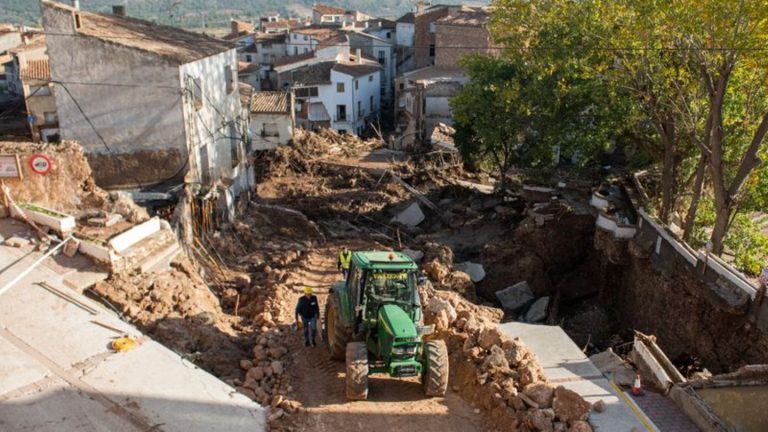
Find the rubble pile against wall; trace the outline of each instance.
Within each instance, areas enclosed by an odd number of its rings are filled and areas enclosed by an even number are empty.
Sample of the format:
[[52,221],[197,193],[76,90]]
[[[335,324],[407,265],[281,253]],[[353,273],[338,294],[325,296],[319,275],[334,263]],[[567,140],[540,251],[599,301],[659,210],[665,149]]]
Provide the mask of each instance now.
[[[70,214],[79,220],[88,217],[95,212],[116,213],[131,223],[138,223],[148,219],[147,212],[133,203],[129,198],[112,196],[96,185],[92,176],[92,171],[81,146],[77,142],[65,141],[58,144],[52,144],[21,142],[0,142],[0,154],[19,155],[23,177],[23,181],[9,180],[5,182],[9,189],[14,200],[19,203],[28,202],[55,210]],[[29,157],[36,154],[43,154],[52,161],[52,169],[48,174],[42,175],[33,172],[28,162]]]

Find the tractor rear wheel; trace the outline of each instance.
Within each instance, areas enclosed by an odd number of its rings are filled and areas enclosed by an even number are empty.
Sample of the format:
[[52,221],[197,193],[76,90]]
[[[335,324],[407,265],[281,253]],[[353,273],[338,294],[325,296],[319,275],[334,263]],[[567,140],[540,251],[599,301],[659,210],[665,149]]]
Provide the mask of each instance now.
[[334,294],[330,294],[326,303],[325,314],[325,340],[327,344],[330,355],[335,360],[344,360],[347,344],[351,338],[350,332],[342,322],[340,306],[337,298]]
[[445,342],[441,340],[432,340],[424,343],[424,358],[422,380],[424,391],[427,396],[444,396],[447,390],[449,374],[449,361],[447,348]]
[[367,345],[363,342],[350,342],[346,348],[346,398],[352,400],[363,400],[367,399],[368,391],[368,377],[369,369]]

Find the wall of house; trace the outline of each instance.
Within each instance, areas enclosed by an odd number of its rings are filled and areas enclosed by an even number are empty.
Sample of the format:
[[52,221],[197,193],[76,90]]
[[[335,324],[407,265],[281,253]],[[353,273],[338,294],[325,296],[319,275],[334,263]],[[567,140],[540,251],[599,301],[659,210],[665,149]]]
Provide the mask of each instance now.
[[[35,117],[35,123],[30,125],[34,139],[44,139],[48,136],[53,134],[58,133],[58,118],[55,97],[53,94],[53,85],[46,81],[38,80],[24,80],[23,83],[27,112]],[[45,113],[51,113],[55,118],[51,121],[46,120]],[[46,129],[45,133],[40,129]]]
[[446,16],[458,7],[441,7],[441,8],[416,15],[415,19],[414,42],[415,69],[433,65],[435,60],[434,56],[430,56],[430,45],[436,45],[436,31],[437,25],[429,25]]
[[[334,84],[330,86],[323,86],[319,94],[332,118],[331,127],[337,130],[342,130],[357,135],[365,129],[365,118],[373,113],[379,112],[381,103],[380,94],[380,73],[374,73],[356,78],[331,70],[331,80]],[[346,121],[337,120],[337,107],[340,103],[346,105]],[[344,82],[345,88],[345,93],[338,93],[335,85],[339,82]],[[354,89],[354,80],[358,80],[358,89]],[[373,97],[373,112],[370,106],[370,97]],[[362,109],[358,111],[358,100]]]
[[310,35],[303,34],[299,32],[291,32],[287,34],[286,44],[285,47],[287,55],[293,55],[300,54],[314,50],[318,46],[318,41]]
[[257,62],[264,64],[271,64],[275,60],[283,57],[287,55],[286,44],[282,43],[257,43],[257,47],[258,53],[253,54]]
[[18,31],[11,31],[13,32],[0,33],[0,54],[5,52],[20,45],[22,40],[21,35]]
[[[250,128],[254,150],[262,150],[273,149],[281,145],[289,144],[293,136],[293,129],[294,119],[292,114],[272,114],[252,113],[250,123]],[[264,129],[264,124],[276,124],[279,136],[261,136]]]
[[436,23],[435,42],[436,49],[435,56],[435,65],[442,66],[455,67],[459,67],[459,60],[463,57],[470,54],[477,53],[486,54],[490,45],[490,37],[486,28],[479,26],[465,26],[453,25],[445,23]]
[[88,157],[97,184],[108,189],[131,187],[151,184],[172,178],[184,169],[187,154],[182,111],[182,98],[178,75],[178,66],[155,55],[86,37],[70,37],[75,34],[73,17],[70,12],[52,8],[43,8],[43,23],[48,35],[46,39],[53,81],[63,82],[54,87],[62,139],[80,141]]
[[[247,119],[241,117],[241,104],[237,81],[237,52],[233,49],[183,65],[179,69],[178,82],[186,91],[183,106],[184,120],[187,127],[187,141],[189,149],[194,149],[192,161],[186,180],[191,183],[200,182],[204,187],[222,179],[235,180],[246,172],[247,162],[245,155],[245,147],[247,140]],[[232,70],[233,82],[227,87],[226,69]],[[194,93],[198,86],[203,90],[201,95],[196,101]]]
[[415,27],[413,23],[396,23],[396,44],[401,46],[408,47],[413,47],[414,43],[414,37]]
[[387,104],[391,104],[393,100],[393,82],[395,75],[395,61],[393,55],[393,47],[391,43],[385,40],[368,35],[352,32],[348,34],[350,42],[350,51],[353,52],[359,48],[361,52],[379,60],[379,53],[383,51],[384,62],[382,65],[383,68],[381,74],[380,83],[385,85],[380,88],[382,103]]

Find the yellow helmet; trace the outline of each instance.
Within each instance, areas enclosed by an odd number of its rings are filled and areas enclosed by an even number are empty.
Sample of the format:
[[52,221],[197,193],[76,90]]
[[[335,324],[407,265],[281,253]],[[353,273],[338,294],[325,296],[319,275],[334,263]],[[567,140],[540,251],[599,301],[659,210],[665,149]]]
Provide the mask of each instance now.
[[303,290],[304,294],[312,294],[313,291],[312,288],[308,286],[304,286]]

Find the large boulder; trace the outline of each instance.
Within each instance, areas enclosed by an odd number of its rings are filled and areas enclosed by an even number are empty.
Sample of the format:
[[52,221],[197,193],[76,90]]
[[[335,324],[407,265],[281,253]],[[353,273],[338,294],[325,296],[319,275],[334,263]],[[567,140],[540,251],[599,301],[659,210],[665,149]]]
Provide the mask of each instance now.
[[408,227],[415,227],[425,220],[425,216],[418,203],[415,202],[410,205],[404,210],[397,214],[391,221],[394,222],[399,223]]
[[461,271],[452,271],[442,281],[441,288],[456,292],[462,294],[474,294],[474,284],[471,279],[470,275]]
[[426,308],[427,312],[436,316],[444,312],[448,321],[447,325],[451,325],[457,318],[457,313],[455,309],[449,301],[442,299],[438,297],[432,297],[429,301]]
[[549,296],[545,297],[542,297],[536,300],[529,308],[525,315],[525,321],[531,323],[535,323],[542,322],[546,319],[547,315],[547,311],[549,304]]
[[522,281],[497,292],[495,294],[505,312],[512,314],[517,313],[526,307],[530,302],[534,300],[534,295],[529,285],[526,281]]
[[472,282],[476,283],[481,281],[485,278],[486,274],[483,265],[467,261],[468,262],[459,263],[454,265],[454,269],[460,271],[464,272],[470,276]]
[[554,388],[552,385],[545,383],[534,383],[536,384],[531,384],[525,387],[523,393],[536,403],[541,408],[547,408],[551,407],[554,395]]
[[557,417],[562,421],[566,422],[573,427],[575,422],[581,421],[585,421],[591,410],[591,404],[587,402],[578,394],[559,385],[554,391],[553,408]]

